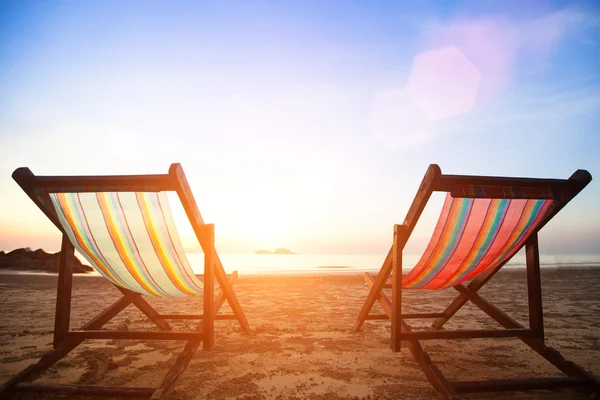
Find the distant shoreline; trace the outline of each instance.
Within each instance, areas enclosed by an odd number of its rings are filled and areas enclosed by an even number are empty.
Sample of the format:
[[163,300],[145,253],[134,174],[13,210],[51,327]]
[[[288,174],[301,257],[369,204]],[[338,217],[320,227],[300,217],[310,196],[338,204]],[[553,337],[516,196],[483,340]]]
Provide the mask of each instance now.
[[256,250],[254,254],[269,254],[288,255],[292,255],[297,254],[286,248],[278,248],[273,251],[267,250],[262,249]]
[[[370,269],[358,270],[353,267],[347,266],[318,266],[314,269],[308,270],[298,270],[294,269],[287,270],[283,269],[276,271],[270,270],[262,272],[237,271],[239,274],[248,277],[266,277],[270,276],[274,277],[281,276],[324,276],[361,276],[366,272],[376,274],[380,269]],[[2,268],[0,271],[0,276],[5,275],[38,276],[57,276],[58,273],[41,270],[10,268]],[[577,265],[541,265],[541,270],[552,271],[581,271],[596,270],[600,269],[600,265]],[[517,272],[525,270],[525,266],[504,266],[500,272]],[[103,278],[97,271],[91,272],[74,274],[74,276],[91,277]],[[409,272],[413,267],[403,268],[403,273]]]

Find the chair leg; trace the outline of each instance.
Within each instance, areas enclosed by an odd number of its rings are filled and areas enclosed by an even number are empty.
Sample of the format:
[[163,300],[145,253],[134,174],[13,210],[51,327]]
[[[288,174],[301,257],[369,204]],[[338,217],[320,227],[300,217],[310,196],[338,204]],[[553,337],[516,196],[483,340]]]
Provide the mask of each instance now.
[[[547,388],[555,386],[558,388],[567,387],[585,386],[600,395],[600,383],[598,379],[574,363],[565,359],[558,351],[544,344],[542,340],[536,337],[524,336],[518,336],[521,340],[567,376],[567,378],[531,379],[505,381],[499,380],[449,383],[438,368],[432,363],[428,355],[422,348],[418,340],[408,340],[404,342],[434,388],[445,398],[458,398],[457,392],[478,392],[491,390],[496,391],[504,384],[511,386],[515,390],[525,390],[537,388]],[[495,320],[506,329],[524,329],[524,327],[502,311],[488,302],[470,288],[460,285],[455,288],[470,301]],[[402,332],[411,332],[410,328],[403,320],[402,325]],[[386,304],[391,309],[391,301],[381,296],[382,305]]]
[[203,350],[212,350],[214,346],[214,319],[215,315],[214,298],[214,262],[213,258],[214,252],[214,225],[210,224],[205,226],[207,231],[207,235],[211,244],[210,247],[211,250],[205,253],[204,266],[204,288],[203,311],[203,318],[202,323],[204,339],[203,342]]
[[[457,400],[461,399],[452,385],[446,378],[436,365],[432,362],[428,354],[424,350],[418,340],[407,340],[405,342],[413,357],[432,385],[444,399],[448,399]],[[410,328],[406,323],[402,322],[402,332],[411,332]]]
[[[567,376],[572,377],[580,377],[585,379],[598,393],[600,390],[600,385],[599,380],[573,362],[567,360],[555,349],[545,345],[542,339],[534,337],[525,337],[523,336],[518,338],[544,358]],[[516,329],[524,327],[502,311],[488,302],[472,290],[466,287],[460,286],[455,287],[472,302],[506,329]]]
[[58,276],[57,293],[55,316],[54,332],[53,347],[56,348],[64,338],[64,334],[69,331],[72,287],[72,265],[68,259],[74,255],[74,247],[71,243],[67,235],[63,232],[60,255]]
[[0,398],[4,398],[3,394],[11,392],[14,387],[19,383],[25,381],[31,381],[36,379],[45,371],[51,367],[67,355],[80,344],[83,340],[76,339],[78,340],[64,340],[55,348],[49,351],[42,356],[38,362],[27,367],[5,383],[0,388]]
[[393,269],[392,256],[392,252],[391,249],[383,264],[383,265],[371,287],[368,295],[359,313],[353,331],[358,332],[361,328],[375,302],[379,297],[380,294],[383,289],[385,284]]
[[[403,340],[404,344],[406,345],[421,369],[435,389],[442,395],[444,399],[460,399],[456,392],[440,370],[432,362],[428,354],[423,349],[418,340],[413,339],[411,340]],[[384,292],[379,291],[376,299],[380,304],[388,316],[393,315],[393,303]],[[404,320],[399,319],[400,329],[402,333],[411,332],[411,330]],[[371,288],[375,288],[375,283],[371,276],[367,275],[367,282]]]
[[[55,364],[68,354],[80,344],[83,342],[83,339],[76,339],[72,340],[62,340],[59,345],[52,350],[48,352],[35,364],[30,365],[0,387],[0,398],[3,398],[5,394],[10,392],[19,382],[26,381],[31,381],[39,377],[42,373]],[[133,302],[133,295],[130,294],[123,297],[81,328],[82,330],[89,329],[99,329],[126,307]]]
[[[174,364],[166,374],[158,388],[154,389],[147,388],[88,386],[74,385],[41,385],[29,384],[21,389],[46,392],[50,390],[60,393],[88,395],[133,396],[139,397],[140,395],[145,396],[151,395],[150,398],[155,400],[164,399],[171,393],[177,380],[186,369],[188,365],[200,344],[200,340],[188,341],[183,351],[177,358]],[[36,364],[29,366],[3,385],[0,388],[0,398],[7,398],[19,383],[27,380],[31,381],[40,374],[65,356],[81,342],[80,340],[71,342],[63,341],[58,348],[49,352]]]
[[[219,292],[214,301],[214,307],[215,311],[214,312],[216,316],[226,300],[226,296],[222,289],[219,289]],[[238,275],[237,271],[233,271],[233,273],[229,275],[228,279],[230,283],[232,287],[236,281],[238,277]]]
[[[192,340],[187,342],[184,349],[168,372],[157,389],[144,388],[123,388],[69,385],[49,385],[23,384],[22,390],[39,391],[53,391],[74,394],[91,395],[96,394],[111,395],[133,395],[138,396],[151,394],[151,399],[165,399],[173,389],[178,378],[184,372],[200,344],[201,340]],[[0,387],[0,398],[7,398],[17,387],[21,382],[32,381],[63,358],[85,340],[84,339],[62,340],[56,348],[48,352],[35,364],[31,365],[20,372]],[[80,330],[95,330],[99,329],[130,304],[134,303],[141,296],[132,292],[128,292],[120,299],[91,321],[84,325]],[[203,321],[196,326],[198,331],[203,330]],[[214,310],[214,305],[210,308]]]
[[166,398],[173,390],[176,382],[182,373],[184,372],[200,344],[200,341],[188,341],[183,351],[177,358],[174,364],[165,376],[159,387],[155,390],[150,399],[153,400],[161,400]]
[[[204,268],[204,287],[203,310],[203,319],[198,325],[197,330],[203,331],[203,350],[211,350],[214,346],[214,317],[216,312],[214,294],[214,268],[215,264],[214,256],[215,252],[214,247],[214,224],[205,225],[207,231],[206,236],[210,245],[210,251],[205,253]],[[151,397],[151,400],[160,400],[166,398],[173,389],[176,382],[180,375],[184,372],[201,342],[197,340],[195,341],[188,341],[183,351],[177,358],[174,364]]]
[[216,252],[214,255],[215,260],[214,265],[214,269],[215,277],[233,313],[236,317],[241,327],[244,332],[249,332],[250,328],[247,320],[231,284]]
[[171,327],[166,320],[161,318],[160,313],[157,311],[140,295],[127,289],[117,285],[114,285],[119,291],[125,295],[131,294],[134,295],[132,302],[138,309],[142,312],[154,323],[162,330],[169,331],[173,329]]
[[398,245],[398,238],[402,233],[402,225],[394,225],[394,237],[392,251],[392,304],[391,327],[391,349],[395,352],[399,352],[401,349],[401,343],[400,334],[402,330],[402,325],[403,321],[402,316],[402,252]]
[[530,328],[536,332],[536,336],[543,342],[544,338],[543,311],[542,302],[542,295],[540,269],[538,241],[537,233],[534,233],[528,240],[525,245],[526,249],[526,256],[527,278],[528,292],[529,320]]

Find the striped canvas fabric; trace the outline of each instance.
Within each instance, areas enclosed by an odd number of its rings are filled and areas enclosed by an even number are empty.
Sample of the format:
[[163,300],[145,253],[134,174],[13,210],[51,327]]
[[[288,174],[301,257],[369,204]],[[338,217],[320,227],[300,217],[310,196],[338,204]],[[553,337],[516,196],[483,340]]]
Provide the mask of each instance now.
[[403,288],[438,289],[457,285],[473,278],[481,272],[495,268],[513,256],[536,228],[554,202],[553,200],[535,199],[520,199],[454,198],[448,193],[439,219],[429,244],[419,262],[403,279]]
[[141,193],[125,192],[99,192],[97,193],[51,193],[50,196],[60,221],[74,247],[82,254],[96,271],[115,284],[144,295],[162,297],[186,297],[196,295],[203,291],[203,283],[194,275],[179,239],[165,192],[145,192]]

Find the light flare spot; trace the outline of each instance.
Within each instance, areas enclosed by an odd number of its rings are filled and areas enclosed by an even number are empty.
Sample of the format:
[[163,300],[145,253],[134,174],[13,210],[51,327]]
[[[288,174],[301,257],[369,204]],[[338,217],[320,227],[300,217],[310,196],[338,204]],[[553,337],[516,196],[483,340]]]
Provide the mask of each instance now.
[[449,46],[419,54],[415,57],[411,74],[406,89],[407,94],[414,103],[424,112],[426,116],[434,120],[439,120],[469,113],[475,105],[479,86],[481,81],[481,74],[477,67],[455,46]]

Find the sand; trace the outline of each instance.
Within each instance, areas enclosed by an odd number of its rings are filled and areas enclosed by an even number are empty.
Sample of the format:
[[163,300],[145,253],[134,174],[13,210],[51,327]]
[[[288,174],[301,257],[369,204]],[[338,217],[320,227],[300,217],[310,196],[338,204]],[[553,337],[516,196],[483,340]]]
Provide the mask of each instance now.
[[[389,349],[390,321],[367,321],[360,333],[353,333],[352,328],[368,289],[361,276],[336,274],[304,276],[241,276],[235,288],[251,326],[251,333],[242,333],[235,321],[216,321],[216,344],[213,352],[198,351],[177,384],[171,399],[434,399],[438,397],[406,348],[396,354]],[[596,376],[600,376],[600,269],[564,269],[542,270],[547,343]],[[3,275],[0,279],[0,383],[31,363],[51,348],[55,297],[56,277],[47,275]],[[183,346],[182,342],[97,340],[87,341],[42,376],[39,381],[66,383],[135,386],[156,386]],[[558,371],[516,338],[452,341],[429,341],[423,346],[450,380],[560,376]],[[71,326],[77,328],[120,297],[118,291],[100,277],[75,276]],[[527,322],[527,301],[524,270],[506,270],[499,273],[479,293],[521,322]],[[450,289],[438,292],[406,291],[404,295],[407,312],[439,312],[456,294]],[[468,395],[471,399],[506,398],[589,399],[589,393],[567,390]],[[474,306],[467,305],[447,324],[448,328],[496,328],[497,324]],[[153,327],[135,307],[130,306],[105,327],[117,329],[141,329]],[[160,312],[201,312],[201,299],[181,300],[150,299]],[[40,398],[28,393],[21,398]]]

